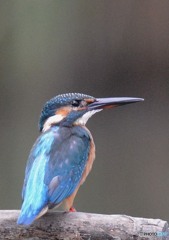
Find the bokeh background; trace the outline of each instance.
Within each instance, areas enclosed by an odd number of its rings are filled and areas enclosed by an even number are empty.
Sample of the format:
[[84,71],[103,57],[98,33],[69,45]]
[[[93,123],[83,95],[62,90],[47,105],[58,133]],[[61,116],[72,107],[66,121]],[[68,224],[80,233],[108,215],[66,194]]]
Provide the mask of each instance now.
[[21,204],[21,191],[26,161],[31,147],[39,134],[37,126],[41,109],[45,101],[58,94],[69,92],[82,92],[98,97],[125,96],[141,97],[146,98],[144,102],[130,105],[102,112],[93,117],[87,125],[93,134],[97,150],[97,155],[93,170],[78,194],[75,203],[76,208],[80,211],[111,214],[126,214],[140,217],[161,218],[169,221],[169,63],[169,1],[145,0],[141,1],[129,0],[73,0],[69,1],[65,0],[0,0],[0,7],[0,209],[19,209]]

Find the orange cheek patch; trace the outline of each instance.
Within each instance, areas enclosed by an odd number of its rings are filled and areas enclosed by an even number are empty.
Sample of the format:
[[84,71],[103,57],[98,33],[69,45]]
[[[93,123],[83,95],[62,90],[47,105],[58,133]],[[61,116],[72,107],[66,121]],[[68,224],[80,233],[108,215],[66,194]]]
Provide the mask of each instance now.
[[88,104],[92,103],[96,100],[92,99],[88,98],[90,99],[84,99]]
[[59,109],[55,112],[56,115],[60,115],[65,117],[71,112],[71,108],[69,107],[63,107]]

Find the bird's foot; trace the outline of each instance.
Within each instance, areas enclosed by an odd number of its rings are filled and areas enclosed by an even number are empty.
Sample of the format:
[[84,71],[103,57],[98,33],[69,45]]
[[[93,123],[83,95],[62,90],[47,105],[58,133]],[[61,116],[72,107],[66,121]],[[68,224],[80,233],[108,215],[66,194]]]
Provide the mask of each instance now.
[[72,206],[69,210],[69,212],[76,212],[76,209]]

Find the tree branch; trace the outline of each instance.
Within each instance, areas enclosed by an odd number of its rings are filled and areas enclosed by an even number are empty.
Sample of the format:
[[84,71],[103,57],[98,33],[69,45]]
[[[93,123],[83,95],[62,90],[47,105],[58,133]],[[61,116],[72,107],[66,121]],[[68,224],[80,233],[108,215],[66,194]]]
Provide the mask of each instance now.
[[[18,239],[16,240],[22,239],[37,240],[41,239],[62,240],[100,240],[98,239],[107,240],[111,239],[122,240],[137,239],[139,240],[144,239],[169,239],[169,228],[167,222],[159,219],[155,219],[137,218],[124,215],[106,215],[86,213],[76,212],[71,213],[55,212],[50,212],[38,220],[33,224],[29,226],[19,226],[15,223],[19,214],[19,210],[0,210],[0,239]],[[159,238],[159,235],[164,237]]]

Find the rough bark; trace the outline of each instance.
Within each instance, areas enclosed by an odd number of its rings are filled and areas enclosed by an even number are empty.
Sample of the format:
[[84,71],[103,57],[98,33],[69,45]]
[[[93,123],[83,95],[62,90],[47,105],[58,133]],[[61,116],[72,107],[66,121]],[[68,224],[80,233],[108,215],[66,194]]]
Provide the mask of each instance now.
[[162,239],[169,239],[169,228],[167,222],[159,219],[151,219],[132,217],[124,215],[106,215],[86,213],[76,212],[69,213],[57,212],[50,212],[38,220],[30,226],[19,226],[15,223],[19,214],[19,210],[0,210],[0,239],[15,239],[19,240],[22,239],[37,240],[41,239],[62,240],[98,240],[100,239],[105,240],[114,239],[118,240],[120,239],[125,240],[136,239],[140,240],[153,239],[161,240]]

